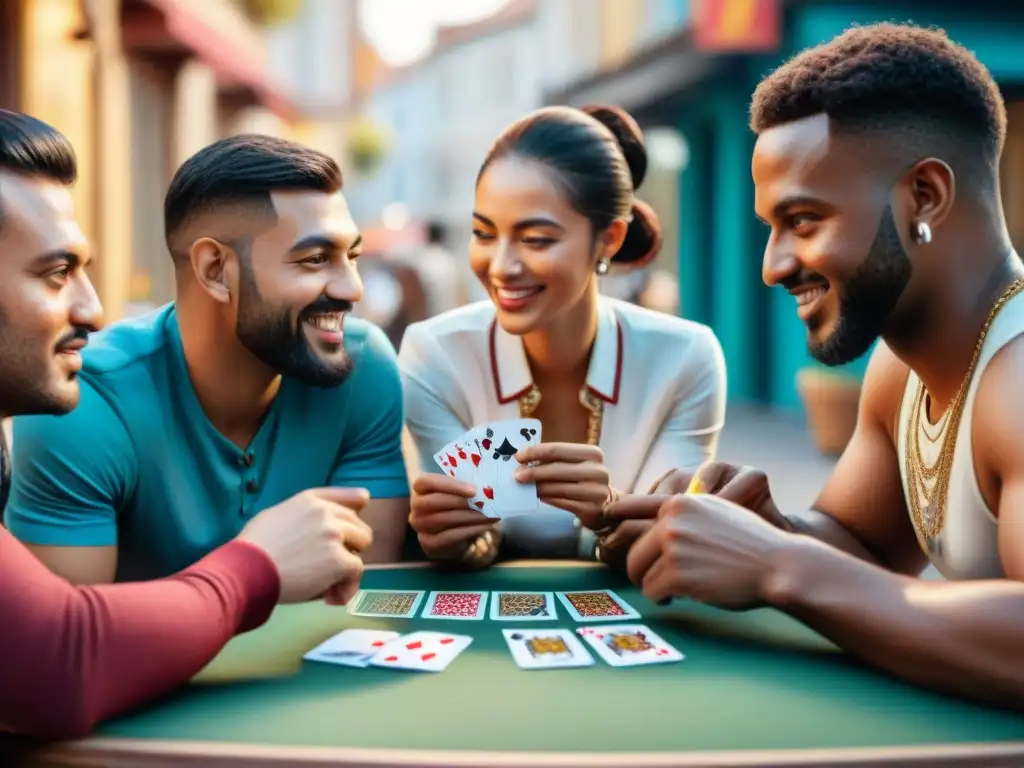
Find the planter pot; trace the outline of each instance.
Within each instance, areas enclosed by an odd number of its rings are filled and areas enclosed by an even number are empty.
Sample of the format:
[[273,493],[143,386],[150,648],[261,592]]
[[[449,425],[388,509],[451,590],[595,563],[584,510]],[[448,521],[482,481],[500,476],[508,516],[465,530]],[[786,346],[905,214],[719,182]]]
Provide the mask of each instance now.
[[855,428],[862,381],[852,377],[812,368],[800,371],[797,376],[797,387],[804,405],[812,438],[819,451],[826,455],[836,456],[842,453],[853,434]]

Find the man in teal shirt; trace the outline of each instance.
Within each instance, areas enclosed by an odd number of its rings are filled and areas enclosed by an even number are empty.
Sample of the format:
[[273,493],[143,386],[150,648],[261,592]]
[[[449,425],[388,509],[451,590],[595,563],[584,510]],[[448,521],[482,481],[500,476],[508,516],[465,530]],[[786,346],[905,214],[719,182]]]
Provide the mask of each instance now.
[[14,420],[14,481],[6,511],[6,526],[52,570],[77,584],[144,580],[174,573],[235,536],[254,514],[307,488],[325,485],[362,487],[372,496],[362,515],[375,534],[366,562],[397,561],[407,532],[408,484],[401,443],[403,416],[401,382],[393,347],[379,328],[347,315],[363,294],[356,266],[361,240],[341,192],[340,170],[329,157],[287,141],[244,135],[217,142],[188,159],[173,178],[165,204],[165,231],[176,271],[177,301],[151,314],[121,322],[95,335],[83,353],[80,406],[67,415],[22,417]]

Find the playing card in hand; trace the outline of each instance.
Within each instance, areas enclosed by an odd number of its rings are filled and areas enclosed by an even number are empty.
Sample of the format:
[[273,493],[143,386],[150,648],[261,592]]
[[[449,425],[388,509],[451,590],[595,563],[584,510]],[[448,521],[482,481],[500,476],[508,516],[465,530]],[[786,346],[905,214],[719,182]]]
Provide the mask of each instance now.
[[478,491],[469,502],[470,506],[488,516],[498,518],[537,512],[539,504],[535,484],[515,481],[514,474],[520,465],[514,457],[517,452],[541,441],[541,423],[535,419],[514,419],[482,425],[471,430],[435,454],[434,459],[443,472],[460,481],[473,485]]

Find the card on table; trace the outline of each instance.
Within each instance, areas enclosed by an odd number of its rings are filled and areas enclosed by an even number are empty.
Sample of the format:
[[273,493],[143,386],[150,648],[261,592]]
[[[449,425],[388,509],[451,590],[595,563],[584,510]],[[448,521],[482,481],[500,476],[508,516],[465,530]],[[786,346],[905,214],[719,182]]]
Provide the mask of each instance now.
[[473,637],[426,631],[419,631],[403,636],[385,645],[371,660],[370,664],[376,667],[435,672],[443,671],[471,644]]
[[558,616],[553,593],[549,592],[495,592],[491,594],[490,620],[553,620]]
[[575,621],[582,622],[636,619],[641,617],[637,611],[611,590],[588,590],[571,592],[558,592],[557,597]]
[[488,593],[471,591],[467,592],[435,591],[428,596],[421,618],[428,619],[479,620],[484,619]]
[[331,637],[305,654],[303,659],[361,668],[369,666],[371,658],[384,646],[400,637],[400,633],[393,631],[358,629],[347,629]]
[[609,626],[580,628],[576,631],[602,659],[612,666],[625,666],[677,662],[685,658],[683,654],[666,642],[661,637],[644,625],[630,624]]
[[522,669],[548,669],[592,666],[596,661],[572,631],[564,629],[534,629],[504,629],[503,634],[516,664]]
[[513,458],[520,449],[541,442],[541,423],[535,419],[513,419],[486,424],[473,428],[435,454],[434,459],[443,472],[460,481],[473,485],[478,491],[469,502],[471,507],[490,517],[498,518],[537,511],[539,504],[535,484],[516,482],[514,474],[521,464]]
[[399,590],[369,590],[360,590],[348,606],[349,615],[359,616],[387,618],[413,618],[424,598],[425,591]]

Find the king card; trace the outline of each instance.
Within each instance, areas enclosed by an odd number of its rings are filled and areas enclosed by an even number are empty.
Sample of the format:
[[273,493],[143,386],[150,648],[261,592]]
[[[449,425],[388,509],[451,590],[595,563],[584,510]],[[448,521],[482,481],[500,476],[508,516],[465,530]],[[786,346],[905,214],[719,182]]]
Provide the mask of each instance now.
[[541,443],[542,427],[538,419],[513,419],[483,425],[475,429],[473,433],[481,448],[481,476],[490,481],[494,496],[494,508],[499,518],[536,512],[539,506],[535,483],[521,483],[515,479],[515,472],[521,465],[514,457],[521,449]]
[[636,619],[640,618],[640,614],[613,591],[609,590],[589,590],[572,592],[558,592],[557,596],[573,619],[578,622],[588,622]]
[[557,612],[553,592],[496,592],[491,595],[490,620],[512,620],[525,621],[554,620],[557,616]]
[[413,618],[422,602],[426,591],[372,590],[361,590],[348,606],[349,615],[382,618]]
[[460,592],[434,591],[429,596],[420,618],[429,619],[480,620],[484,618],[488,592]]
[[307,660],[360,668],[369,666],[371,658],[388,643],[400,637],[400,633],[392,631],[357,629],[348,629],[336,634],[305,654],[303,658]]
[[382,648],[371,660],[370,665],[378,667],[430,672],[440,672],[447,668],[472,642],[473,637],[435,632],[421,631],[412,633],[393,641]]
[[657,634],[644,625],[617,625],[602,627],[587,627],[576,630],[604,661],[613,666],[634,666],[638,665],[677,662],[684,659],[684,655],[666,642]]
[[580,641],[570,630],[560,629],[504,629],[503,634],[516,664],[522,669],[543,669],[585,667],[594,665],[595,660]]

